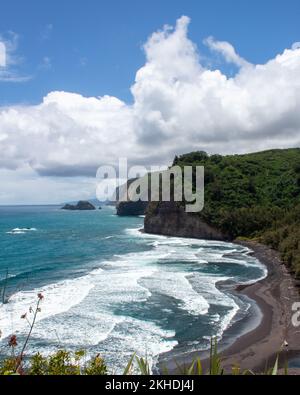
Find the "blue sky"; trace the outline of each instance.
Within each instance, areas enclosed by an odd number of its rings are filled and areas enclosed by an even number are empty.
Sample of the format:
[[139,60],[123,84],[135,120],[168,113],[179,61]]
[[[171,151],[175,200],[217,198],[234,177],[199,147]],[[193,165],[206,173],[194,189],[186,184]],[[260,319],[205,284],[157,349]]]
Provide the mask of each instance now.
[[[107,94],[118,97],[128,102],[132,100],[129,88],[134,81],[136,71],[144,64],[144,55],[141,47],[149,35],[165,24],[172,24],[182,15],[188,15],[193,19],[189,31],[189,36],[193,42],[197,44],[203,55],[207,52],[201,41],[212,34],[216,39],[230,42],[236,49],[238,53],[252,63],[264,63],[300,39],[299,21],[300,17],[300,0],[279,1],[267,0],[262,1],[252,0],[212,0],[208,1],[192,0],[112,0],[108,1],[98,0],[73,1],[69,0],[38,1],[34,0],[12,0],[1,2],[0,36],[9,37],[10,30],[19,36],[16,54],[21,59],[15,67],[20,75],[32,78],[26,82],[18,83],[0,82],[0,105],[20,103],[38,103],[49,91],[60,90],[80,93],[87,96],[97,96]],[[230,75],[232,67],[217,65]]]
[[117,165],[119,158],[127,157],[129,165],[160,166],[169,165],[175,155],[197,150],[225,154],[252,152],[273,148],[300,147],[300,0],[218,0],[203,1],[197,0],[84,0],[42,0],[1,1],[0,43],[0,204],[56,203],[94,197],[96,192],[96,169],[102,165]]

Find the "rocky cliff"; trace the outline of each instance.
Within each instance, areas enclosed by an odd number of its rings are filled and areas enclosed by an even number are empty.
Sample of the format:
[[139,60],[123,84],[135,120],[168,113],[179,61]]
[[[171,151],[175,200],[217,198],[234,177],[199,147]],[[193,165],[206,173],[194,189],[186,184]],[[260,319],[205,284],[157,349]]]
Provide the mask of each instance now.
[[130,202],[132,201],[126,202],[119,202],[117,205],[117,215],[122,216],[133,216],[144,215],[148,204],[148,202],[144,202],[139,200],[140,201],[134,202]]
[[[117,188],[114,196],[117,201],[116,206],[117,211],[117,215],[122,216],[133,216],[144,215],[149,202],[140,200],[134,201],[130,201],[128,195],[128,188],[138,179],[134,178],[136,179],[131,179],[127,181],[127,183]],[[122,201],[122,199],[125,200],[126,194],[128,201]],[[148,200],[147,199],[142,200]]]
[[172,236],[196,238],[210,240],[228,240],[228,237],[202,220],[199,215],[195,214],[186,213],[183,207],[178,206],[173,202],[162,202],[158,203],[150,203],[146,211],[146,215],[144,223],[144,229],[146,233],[157,234]]

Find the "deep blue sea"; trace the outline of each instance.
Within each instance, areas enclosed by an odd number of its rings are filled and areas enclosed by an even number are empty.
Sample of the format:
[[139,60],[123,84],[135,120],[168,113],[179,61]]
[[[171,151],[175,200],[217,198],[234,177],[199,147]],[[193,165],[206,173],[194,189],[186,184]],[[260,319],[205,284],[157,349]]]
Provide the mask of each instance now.
[[9,303],[3,304],[0,300],[0,354],[8,354],[7,340],[9,335],[16,334],[21,341],[28,330],[27,322],[20,318],[36,301],[38,292],[42,292],[44,298],[28,351],[33,354],[38,351],[47,354],[63,347],[72,350],[85,349],[89,355],[102,354],[116,372],[122,371],[131,355],[135,352],[140,356],[145,356],[155,364],[159,354],[172,350],[192,351],[206,349],[212,336],[222,337],[223,332],[239,317],[246,315],[250,307],[250,302],[216,286],[221,281],[248,283],[266,276],[266,268],[252,256],[247,248],[228,243],[142,234],[139,230],[143,225],[143,217],[117,217],[113,207],[105,207],[101,210],[84,212],[63,211],[57,206],[30,207],[0,207],[0,295],[3,288],[7,270],[9,275],[6,293]]

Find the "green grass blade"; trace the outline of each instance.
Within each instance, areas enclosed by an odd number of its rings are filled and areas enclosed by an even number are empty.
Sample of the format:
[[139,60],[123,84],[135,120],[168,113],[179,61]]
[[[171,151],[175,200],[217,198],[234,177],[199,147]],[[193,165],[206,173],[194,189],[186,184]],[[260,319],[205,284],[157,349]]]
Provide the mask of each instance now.
[[279,357],[278,354],[275,362],[275,364],[272,370],[271,375],[277,375],[278,373],[278,369]]
[[123,375],[129,375],[130,371],[132,367],[134,358],[135,358],[136,354],[134,353],[130,359],[123,373]]
[[188,367],[187,374],[188,375],[192,375],[194,374],[195,366],[196,361],[193,361],[193,362],[190,367],[189,369]]
[[196,371],[198,376],[202,376],[203,375],[203,371],[201,361],[199,357],[197,360],[196,369]]

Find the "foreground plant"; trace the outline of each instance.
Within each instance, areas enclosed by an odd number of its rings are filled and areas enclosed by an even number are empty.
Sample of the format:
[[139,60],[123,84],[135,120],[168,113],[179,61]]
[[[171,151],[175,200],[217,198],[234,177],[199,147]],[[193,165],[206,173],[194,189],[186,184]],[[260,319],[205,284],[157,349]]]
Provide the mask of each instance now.
[[[10,336],[8,344],[11,349],[11,357],[0,361],[0,375],[108,375],[108,369],[102,357],[98,354],[93,358],[87,361],[87,357],[86,352],[82,350],[74,352],[70,352],[65,350],[60,350],[52,355],[45,357],[39,353],[29,358],[25,358],[25,352],[32,334],[38,315],[41,311],[40,305],[44,298],[43,294],[39,293],[35,309],[30,307],[29,312],[22,315],[21,318],[27,321],[29,326],[29,331],[20,352],[16,352],[18,344],[18,340],[16,335]],[[204,373],[200,358],[195,359],[189,366],[185,366],[177,365],[179,375],[224,375],[224,371],[221,358],[218,352],[217,339],[212,338],[211,341],[209,363],[209,370]],[[147,358],[141,358],[134,354],[132,355],[122,375],[138,374],[143,375],[151,375],[151,366]],[[240,367],[236,365],[232,367],[231,375],[254,375],[255,373],[249,370],[241,371]],[[265,370],[264,375],[277,375],[279,366],[279,357],[278,355],[273,367]],[[163,374],[170,374],[170,372],[165,368]],[[284,373],[288,374],[286,365]]]
[[[36,322],[37,316],[41,311],[40,304],[45,297],[40,293],[36,296],[38,297],[36,305],[34,309],[30,307],[28,312],[24,313],[20,318],[26,320],[28,323],[30,328],[20,352],[16,356],[16,348],[18,344],[18,340],[15,334],[11,335],[8,342],[8,345],[11,349],[11,353],[12,355],[10,359],[4,361],[0,366],[0,374],[23,374],[23,364],[25,353],[25,351],[32,333],[34,326]],[[32,319],[29,318],[32,317]],[[0,334],[1,337],[1,331]]]
[[[108,371],[107,367],[103,359],[98,355],[87,362],[85,361],[86,355],[85,351],[69,352],[64,350],[60,350],[51,356],[45,357],[39,353],[28,359],[27,363],[22,365],[22,369],[16,373],[16,358],[8,358],[0,363],[0,375],[37,375],[41,376],[46,375],[107,375]],[[200,358],[195,359],[189,366],[184,367],[178,366],[178,374],[183,375],[194,375],[198,376],[207,375],[224,375],[224,370],[221,365],[221,359],[217,352],[215,339],[211,345],[209,369],[206,371],[203,370]],[[151,375],[151,367],[147,359],[137,357],[135,353],[130,359],[122,375],[130,375],[134,374],[143,375]],[[232,366],[231,375],[279,375],[279,357],[277,357],[274,366],[266,370],[262,373],[255,373],[250,370],[246,370],[242,371],[238,365]],[[171,373],[165,369],[162,375],[168,375]],[[284,374],[288,375],[287,366],[284,371]]]
[[30,365],[25,374],[30,375],[107,375],[107,368],[102,358],[98,355],[86,363],[84,361],[85,353],[84,351],[80,351],[73,353],[63,350],[61,350],[48,357],[44,357],[40,354],[35,355],[31,360]]
[[[207,375],[224,375],[225,372],[222,366],[222,359],[218,352],[217,338],[212,338],[210,348],[209,367],[208,371],[204,371],[202,365],[200,358],[196,358],[189,366],[181,365],[175,362],[177,367],[177,374],[182,375],[194,375],[198,376]],[[138,374],[145,375],[151,375],[151,368],[148,362],[142,358],[139,358],[134,354],[129,361],[127,366],[123,373],[125,375],[129,375],[138,372]],[[255,373],[250,370],[243,370],[237,365],[233,365],[231,369],[231,375],[279,375],[279,354],[278,354],[273,367],[264,369],[266,370],[261,373]],[[165,367],[162,375],[170,375],[171,372]],[[288,375],[288,367],[286,363],[283,374]]]

